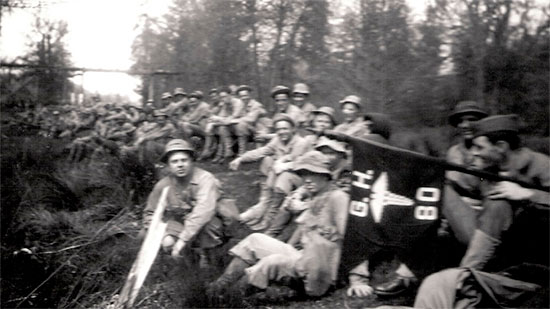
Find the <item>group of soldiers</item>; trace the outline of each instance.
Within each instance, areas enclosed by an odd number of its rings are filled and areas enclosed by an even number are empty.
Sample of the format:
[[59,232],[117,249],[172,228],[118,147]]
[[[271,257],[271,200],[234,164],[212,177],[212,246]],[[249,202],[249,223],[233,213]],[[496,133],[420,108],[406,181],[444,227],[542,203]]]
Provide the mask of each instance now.
[[[80,119],[64,130],[55,129],[57,136],[74,138],[70,155],[77,160],[86,152],[105,148],[145,163],[160,164],[165,172],[149,196],[144,215],[143,237],[164,188],[169,187],[167,212],[168,229],[161,245],[175,257],[198,251],[203,266],[208,267],[211,251],[227,241],[229,227],[236,221],[254,231],[228,252],[233,258],[223,274],[208,286],[208,294],[217,297],[230,293],[247,295],[264,290],[275,281],[312,296],[323,295],[338,283],[337,275],[349,206],[349,191],[352,181],[351,160],[353,151],[339,136],[352,136],[388,145],[393,131],[392,121],[388,115],[368,112],[359,96],[347,95],[338,103],[344,120],[339,124],[332,107],[314,105],[309,100],[309,87],[301,82],[293,87],[275,86],[270,93],[277,109],[272,117],[261,103],[253,98],[253,89],[247,85],[210,89],[207,103],[201,91],[186,93],[180,88],[162,95],[161,107],[149,102],[142,107],[99,104],[75,114]],[[520,246],[509,241],[509,235],[520,235],[529,249],[548,248],[547,238],[530,235],[532,231],[547,231],[550,200],[550,161],[548,157],[521,146],[518,117],[514,115],[489,115],[480,103],[469,101],[458,102],[448,122],[457,129],[461,140],[447,151],[449,162],[519,180],[521,184],[511,181],[493,181],[458,172],[447,172],[441,215],[454,238],[466,248],[461,262],[457,267],[432,274],[424,280],[417,294],[415,306],[429,308],[466,307],[480,304],[500,305],[503,299],[511,302],[521,294],[536,289],[532,283],[511,279],[508,273],[496,273],[486,266],[500,255],[500,248]],[[222,185],[214,175],[195,165],[196,161],[212,158],[214,162],[229,162],[229,169],[236,170],[246,162],[261,161],[262,185],[258,203],[240,214],[223,193]],[[348,295],[362,297],[374,294],[389,296],[404,292],[421,279],[415,276],[412,264],[401,263],[392,280],[376,286],[371,285],[368,265],[366,261],[349,272]],[[548,266],[548,255],[536,262]]]
[[[185,125],[185,136],[181,139],[172,139],[166,144],[162,156],[169,173],[158,182],[150,196],[146,208],[143,234],[147,230],[148,220],[155,209],[162,189],[170,186],[169,207],[178,212],[168,220],[169,227],[162,244],[175,258],[190,250],[197,251],[208,266],[208,252],[225,242],[227,222],[237,221],[254,231],[228,251],[233,259],[219,278],[208,285],[207,294],[222,302],[227,294],[247,296],[264,290],[274,283],[282,284],[293,290],[312,296],[322,296],[338,283],[337,274],[348,213],[351,178],[351,150],[341,137],[352,136],[388,145],[394,128],[388,115],[366,112],[360,97],[353,95],[347,96],[339,102],[344,121],[338,124],[331,107],[314,105],[307,101],[308,91],[304,84],[297,84],[293,90],[283,86],[274,87],[271,95],[277,106],[277,113],[270,120],[259,102],[250,99],[251,88],[243,85],[235,90],[238,99],[226,88],[210,93],[218,96],[223,108],[207,117],[196,117]],[[550,161],[548,157],[520,146],[519,121],[516,115],[488,115],[481,104],[471,101],[458,102],[448,122],[455,127],[462,139],[449,149],[447,158],[449,162],[511,178],[520,181],[490,180],[455,171],[447,173],[441,214],[456,242],[465,246],[461,262],[453,268],[434,273],[423,281],[416,298],[415,306],[426,308],[470,307],[481,303],[490,306],[509,304],[537,288],[536,284],[517,280],[509,272],[497,273],[486,265],[503,256],[499,250],[503,248],[534,250],[527,260],[548,266],[548,257],[537,250],[548,250],[548,238],[530,234],[547,230],[550,201]],[[220,141],[215,160],[233,155],[231,147],[235,136],[238,142],[237,157],[229,162],[229,169],[237,170],[242,163],[261,161],[260,170],[264,176],[259,202],[242,213],[228,210],[221,183],[210,173],[194,165],[195,160],[208,157],[216,134]],[[349,271],[348,296],[364,297],[373,294],[390,296],[402,293],[419,281],[414,272],[414,259],[410,265],[402,263],[390,281],[371,287],[368,260]],[[197,153],[191,141],[192,137],[204,133],[205,145],[202,153]],[[248,139],[264,142],[253,149],[246,149]],[[202,110],[198,97],[192,111]],[[520,243],[510,241],[510,235],[524,240]],[[425,262],[434,256],[417,255]],[[221,113],[225,106],[233,108],[231,112]],[[515,259],[507,261],[517,265],[524,261]]]

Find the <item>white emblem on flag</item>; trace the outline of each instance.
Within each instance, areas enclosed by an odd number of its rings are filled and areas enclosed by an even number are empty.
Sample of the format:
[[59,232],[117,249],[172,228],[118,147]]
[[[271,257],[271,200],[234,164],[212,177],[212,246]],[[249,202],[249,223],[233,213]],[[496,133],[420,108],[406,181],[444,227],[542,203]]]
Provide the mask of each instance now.
[[414,201],[404,196],[398,195],[393,193],[388,190],[389,184],[387,172],[382,172],[373,184],[371,190],[370,203],[370,207],[374,221],[378,224],[380,222],[384,211],[384,209],[387,205],[404,206],[414,206]]

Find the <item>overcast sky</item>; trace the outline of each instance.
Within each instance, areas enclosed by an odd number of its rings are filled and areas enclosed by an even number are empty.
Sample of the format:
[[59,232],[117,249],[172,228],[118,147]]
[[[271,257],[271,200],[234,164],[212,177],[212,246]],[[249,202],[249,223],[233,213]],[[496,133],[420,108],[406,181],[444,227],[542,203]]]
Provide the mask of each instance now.
[[[129,69],[132,64],[131,55],[131,45],[137,33],[135,27],[138,21],[139,16],[146,13],[150,16],[160,16],[166,12],[171,0],[51,0],[41,1],[47,4],[40,9],[40,16],[53,20],[64,20],[68,22],[69,32],[65,40],[73,63],[76,67],[111,69]],[[0,42],[0,54],[4,59],[12,60],[28,51],[27,45],[34,18],[33,14],[38,12],[38,9],[22,9],[16,8],[10,13],[3,12]],[[91,73],[85,73],[84,86],[88,91],[106,94],[111,93],[129,96],[132,101],[137,101],[141,98],[134,91],[139,82],[138,78],[118,73]],[[422,14],[425,0],[408,0],[414,15]],[[345,2],[353,2],[357,0],[339,0]],[[26,1],[31,4],[39,0]],[[80,79],[76,79],[75,83],[81,83]]]

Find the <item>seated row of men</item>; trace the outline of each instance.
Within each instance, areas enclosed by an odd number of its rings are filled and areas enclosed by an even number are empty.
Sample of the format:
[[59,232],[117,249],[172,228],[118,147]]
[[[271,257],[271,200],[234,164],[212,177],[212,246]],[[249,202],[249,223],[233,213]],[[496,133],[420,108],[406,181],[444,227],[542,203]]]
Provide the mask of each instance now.
[[[197,156],[198,160],[206,159],[215,154],[214,162],[221,162],[234,156],[233,150],[236,138],[237,144],[237,155],[245,154],[249,141],[256,141],[256,148],[269,142],[274,136],[275,129],[273,119],[269,117],[263,104],[251,98],[252,88],[243,84],[232,92],[228,86],[210,91],[211,104],[204,102],[202,93],[198,90],[188,95],[180,88],[176,89],[173,98],[168,92],[163,95],[162,108],[155,108],[150,101],[143,108],[133,105],[119,105],[99,104],[93,108],[84,109],[80,115],[80,121],[74,120],[72,128],[58,133],[62,137],[75,137],[71,152],[71,158],[78,158],[89,151],[98,151],[106,143],[119,148],[124,152],[134,152],[139,154],[140,161],[145,165],[153,163],[160,156],[167,141],[173,138],[180,138],[193,141],[196,146],[202,146],[202,152]],[[301,135],[307,135],[306,128],[311,127],[312,114],[323,114],[321,121],[338,131],[348,134],[362,134],[364,121],[360,114],[362,107],[361,99],[353,95],[345,97],[340,103],[345,122],[337,125],[334,109],[326,106],[318,108],[307,100],[310,92],[306,84],[295,84],[293,90],[284,86],[275,86],[270,94],[276,104],[276,113],[289,115]]]
[[[349,168],[350,149],[340,142],[316,135],[300,136],[298,122],[288,114],[278,113],[272,120],[276,135],[266,145],[243,153],[229,164],[231,169],[238,169],[242,163],[262,160],[261,169],[266,178],[258,204],[239,215],[238,219],[255,231],[230,250],[233,259],[222,276],[208,286],[211,295],[240,291],[245,295],[266,289],[273,282],[285,282],[312,296],[325,295],[337,282],[337,273],[348,214],[350,177]],[[462,141],[449,150],[449,161],[517,179],[533,186],[529,188],[510,181],[493,181],[460,173],[448,172],[442,212],[456,238],[467,247],[458,270],[448,270],[429,276],[419,289],[415,306],[430,308],[452,307],[458,304],[476,305],[484,293],[471,294],[456,287],[472,287],[471,278],[478,279],[505,240],[503,235],[512,228],[516,220],[529,220],[531,226],[547,226],[550,201],[550,161],[548,157],[520,146],[517,117],[509,115],[488,116],[478,103],[468,101],[459,103],[449,118],[450,123],[460,129]],[[149,198],[145,213],[145,230],[163,188],[170,186],[168,207],[178,214],[169,218],[169,229],[162,245],[177,257],[183,249],[198,248],[203,257],[212,248],[222,244],[224,237],[224,219],[220,207],[224,201],[221,184],[212,174],[193,165],[197,154],[189,142],[177,139],[167,143],[162,157],[171,173],[158,182]],[[378,114],[358,114],[361,106],[357,97],[346,97],[341,106],[354,112],[344,112],[347,121],[333,129],[343,133],[386,143],[391,134],[391,125],[387,116]],[[374,292],[383,295],[393,295],[402,291],[415,277],[404,263],[397,271],[396,279],[380,286],[370,287],[367,261],[349,272],[349,295],[367,296]],[[335,121],[330,109],[322,107],[311,112],[311,122],[315,131],[323,131],[333,128]],[[518,291],[528,291],[524,282],[493,281],[480,283],[476,288],[509,283]],[[283,229],[290,229],[291,237],[281,237]],[[534,240],[548,251],[548,242]],[[546,211],[538,213],[541,207]]]

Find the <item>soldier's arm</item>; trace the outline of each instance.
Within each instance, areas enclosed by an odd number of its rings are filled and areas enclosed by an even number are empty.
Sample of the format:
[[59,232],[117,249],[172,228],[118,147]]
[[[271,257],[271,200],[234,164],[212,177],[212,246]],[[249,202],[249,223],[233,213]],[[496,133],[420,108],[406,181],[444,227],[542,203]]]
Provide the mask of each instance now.
[[198,190],[195,197],[196,204],[191,212],[184,221],[184,228],[178,237],[184,242],[188,242],[197,234],[202,227],[210,221],[215,214],[217,200],[219,196],[219,186],[218,182],[214,176],[210,174],[205,174],[198,180]]
[[267,144],[259,148],[245,152],[240,158],[241,162],[251,162],[259,160],[266,156],[269,156],[274,154],[275,152],[275,148],[276,140],[274,139]]

